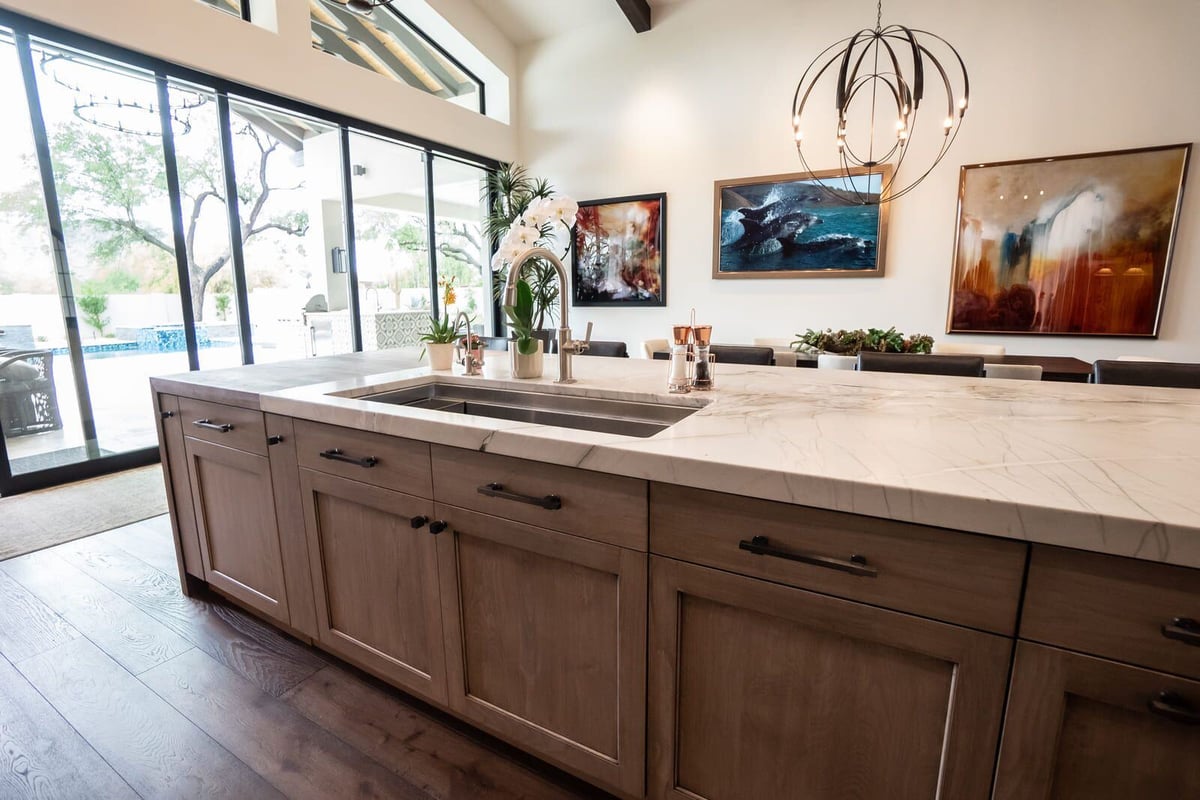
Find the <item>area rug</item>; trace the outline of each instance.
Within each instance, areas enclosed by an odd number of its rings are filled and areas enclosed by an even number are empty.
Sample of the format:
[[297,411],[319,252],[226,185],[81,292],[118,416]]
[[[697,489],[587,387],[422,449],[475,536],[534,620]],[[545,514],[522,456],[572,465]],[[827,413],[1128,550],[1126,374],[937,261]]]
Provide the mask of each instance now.
[[0,561],[166,513],[167,508],[163,476],[160,465],[153,465],[62,486],[0,499]]

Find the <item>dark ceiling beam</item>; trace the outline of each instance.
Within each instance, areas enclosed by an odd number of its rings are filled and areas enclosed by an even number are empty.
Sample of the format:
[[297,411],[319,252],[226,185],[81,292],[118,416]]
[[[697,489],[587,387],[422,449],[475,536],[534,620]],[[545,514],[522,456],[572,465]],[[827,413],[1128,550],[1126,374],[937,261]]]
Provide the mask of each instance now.
[[651,30],[651,8],[647,0],[615,0],[637,33],[643,33]]

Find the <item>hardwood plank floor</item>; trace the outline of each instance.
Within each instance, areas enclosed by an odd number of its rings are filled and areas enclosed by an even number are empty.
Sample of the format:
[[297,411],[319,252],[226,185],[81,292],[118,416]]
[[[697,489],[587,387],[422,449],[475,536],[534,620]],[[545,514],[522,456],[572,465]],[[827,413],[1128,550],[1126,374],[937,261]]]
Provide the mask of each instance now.
[[0,653],[14,663],[39,654],[78,637],[79,633],[30,592],[7,574],[0,571]]
[[[311,798],[315,800],[349,797],[406,800],[425,800],[425,794],[375,761],[315,724],[284,703],[264,693],[199,650],[194,650],[147,672],[141,679],[146,685],[291,798]],[[301,770],[306,761],[314,768]]]
[[0,564],[0,571],[6,573],[35,595],[79,632],[86,636],[135,676],[192,648],[190,642],[148,616],[101,584],[64,561],[51,551],[43,551]]
[[203,650],[218,661],[277,697],[328,663],[322,656],[264,623],[221,602],[185,597],[180,593],[177,576],[165,574],[108,541],[98,541],[88,538],[54,548],[63,558],[125,599],[143,612]]
[[609,797],[281,633],[214,594],[185,599],[179,590],[169,523],[164,516],[0,563],[0,798],[129,798],[192,797],[393,798],[400,800],[559,800]]
[[0,797],[72,800],[76,798],[104,798],[108,800],[124,800],[138,797],[132,789],[16,670],[6,659],[0,657]]
[[78,638],[17,665],[23,675],[142,797],[215,798],[267,798],[280,796],[264,779],[242,763],[86,639]]

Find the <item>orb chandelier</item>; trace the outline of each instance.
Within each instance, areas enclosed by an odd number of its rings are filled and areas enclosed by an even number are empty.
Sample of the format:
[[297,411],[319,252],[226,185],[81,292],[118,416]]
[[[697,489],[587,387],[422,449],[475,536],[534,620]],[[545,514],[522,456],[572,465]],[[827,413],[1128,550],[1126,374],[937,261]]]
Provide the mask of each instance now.
[[[792,126],[797,152],[808,178],[826,193],[846,203],[873,204],[900,197],[915,188],[945,156],[957,135],[969,104],[969,79],[961,55],[945,39],[927,31],[896,25],[882,26],[882,0],[877,1],[876,27],[862,30],[829,46],[814,59],[802,76],[792,100]],[[804,146],[835,148],[839,169],[818,174],[810,165]],[[827,90],[831,78],[833,114],[819,136],[810,136],[805,127],[813,123],[816,110],[827,101],[822,92]],[[936,104],[937,126],[917,131],[917,116],[924,100],[926,108]],[[914,141],[922,137],[911,158],[919,162],[902,170]]]

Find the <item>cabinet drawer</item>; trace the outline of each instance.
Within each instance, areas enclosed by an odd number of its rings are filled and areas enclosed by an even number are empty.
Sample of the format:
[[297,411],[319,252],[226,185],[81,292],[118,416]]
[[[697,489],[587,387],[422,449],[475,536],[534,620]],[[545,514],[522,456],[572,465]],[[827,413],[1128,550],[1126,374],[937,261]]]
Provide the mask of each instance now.
[[[432,462],[439,502],[641,551],[647,550],[647,485],[642,480],[461,449],[435,445],[432,449]],[[551,497],[558,499],[541,503]]]
[[1191,628],[1185,620],[1200,621],[1200,570],[1051,547],[1034,546],[1020,636],[1025,638],[1200,679],[1200,628]]
[[650,493],[650,550],[654,553],[846,598],[1007,635],[1013,635],[1027,550],[1023,543],[861,516],[656,483]]
[[298,419],[294,423],[299,462],[300,466],[424,498],[432,498],[432,487],[428,443]]
[[264,417],[261,411],[198,400],[184,397],[179,400],[179,410],[185,435],[251,453],[266,455],[267,447]]

